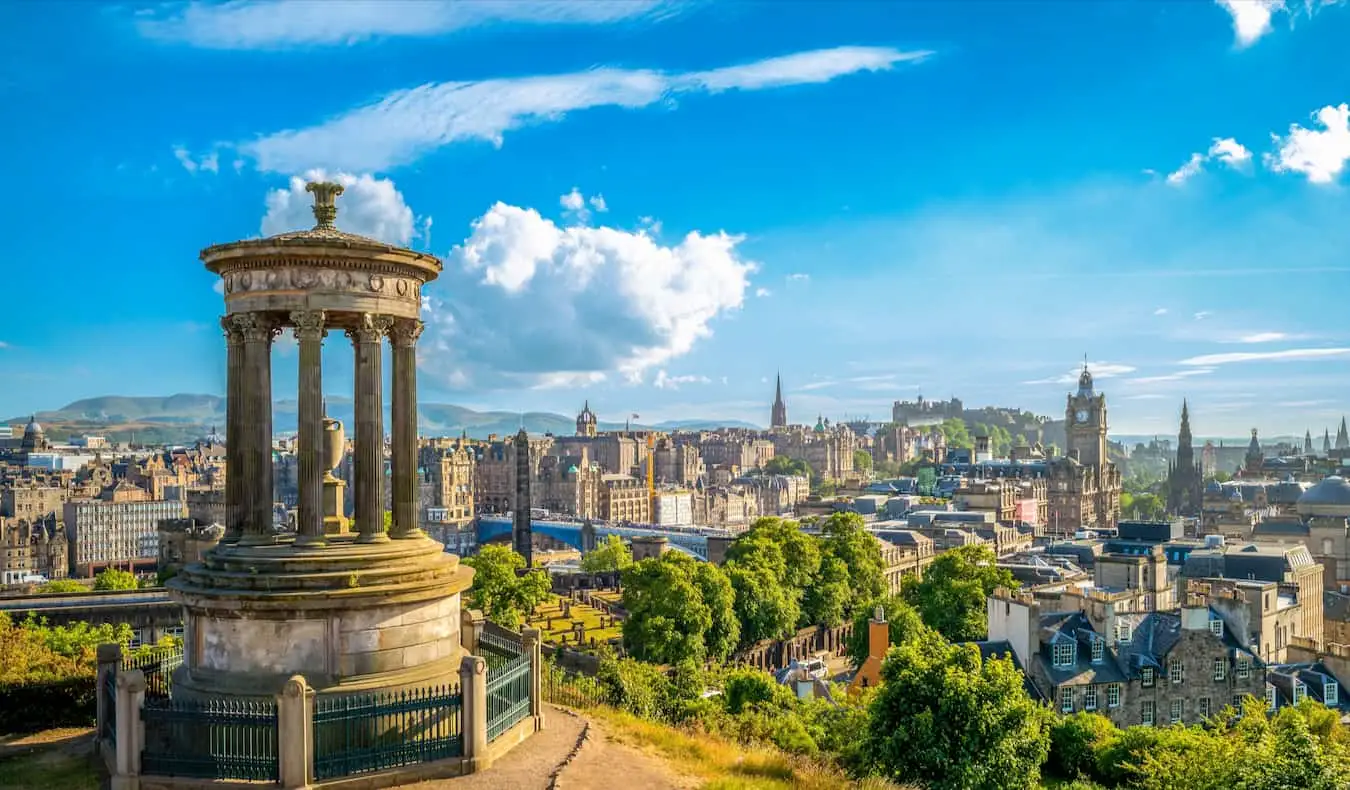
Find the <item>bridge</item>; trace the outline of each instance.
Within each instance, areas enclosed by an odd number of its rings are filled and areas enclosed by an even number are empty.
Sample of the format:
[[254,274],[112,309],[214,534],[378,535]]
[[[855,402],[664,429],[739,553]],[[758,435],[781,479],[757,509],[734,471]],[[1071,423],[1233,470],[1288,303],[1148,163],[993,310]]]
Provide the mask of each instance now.
[[135,591],[101,591],[73,594],[40,594],[0,599],[0,610],[18,623],[30,617],[54,626],[66,626],[81,622],[93,624],[127,624],[132,628],[137,642],[154,643],[167,634],[181,635],[183,616],[181,605],[170,600],[167,590],[161,588]]
[[[583,551],[594,548],[597,542],[612,534],[628,541],[635,537],[665,537],[672,548],[706,561],[708,557],[708,537],[730,537],[730,533],[724,530],[698,527],[660,527],[652,525],[616,525],[603,522],[588,522],[555,517],[555,518],[531,518],[531,529],[534,534],[541,534]],[[481,515],[477,518],[476,533],[479,545],[510,535],[513,527],[511,516]],[[594,536],[586,534],[589,529]]]

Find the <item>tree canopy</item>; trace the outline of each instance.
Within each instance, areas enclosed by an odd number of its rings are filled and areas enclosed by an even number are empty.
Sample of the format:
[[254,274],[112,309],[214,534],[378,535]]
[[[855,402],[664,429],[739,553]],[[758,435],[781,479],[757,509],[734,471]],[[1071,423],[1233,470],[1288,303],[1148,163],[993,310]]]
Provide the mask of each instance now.
[[854,625],[847,644],[847,654],[855,669],[861,667],[869,654],[869,622],[874,615],[877,606],[881,606],[888,625],[889,645],[893,647],[904,644],[914,639],[931,635],[933,631],[924,622],[918,611],[908,604],[898,594],[874,601],[870,606],[858,608],[853,619]]
[[853,453],[854,468],[860,471],[870,471],[873,467],[873,460],[871,455],[867,450],[861,449],[856,449]]
[[106,568],[95,576],[94,591],[136,590],[140,586],[137,578],[134,574],[128,571],[112,568]]
[[805,460],[793,458],[783,455],[776,455],[764,464],[762,468],[767,474],[798,475],[808,477],[812,477],[812,470]]
[[617,535],[610,534],[593,550],[582,557],[581,564],[581,569],[588,573],[603,573],[623,570],[633,563],[632,552],[628,545]]
[[74,579],[59,579],[46,582],[40,585],[37,589],[37,593],[83,593],[89,591],[89,587]]
[[871,721],[861,755],[869,768],[894,781],[919,783],[931,790],[1030,790],[1039,787],[1040,768],[1049,753],[1048,721],[1051,713],[1024,693],[1022,673],[1007,659],[983,660],[975,645],[951,645],[935,634],[926,632],[892,650],[882,668],[883,681],[871,706]]
[[547,572],[541,569],[531,569],[523,574],[518,572],[525,569],[525,559],[506,546],[490,544],[482,547],[477,555],[464,560],[465,564],[475,569],[473,584],[468,595],[470,606],[482,610],[490,620],[507,627],[516,627],[534,608],[547,599],[551,592],[551,585]]
[[986,600],[996,587],[1016,588],[1017,584],[1009,571],[997,567],[995,553],[986,545],[965,545],[939,554],[925,571],[921,579],[907,575],[902,582],[903,598],[919,612],[926,623],[953,642],[984,640],[987,634]]
[[624,647],[635,657],[645,661],[664,664],[726,658],[737,643],[740,628],[734,608],[735,596],[727,576],[714,565],[698,562],[678,552],[667,552],[658,557],[648,558],[631,565],[622,573],[623,604],[629,615],[623,625]]

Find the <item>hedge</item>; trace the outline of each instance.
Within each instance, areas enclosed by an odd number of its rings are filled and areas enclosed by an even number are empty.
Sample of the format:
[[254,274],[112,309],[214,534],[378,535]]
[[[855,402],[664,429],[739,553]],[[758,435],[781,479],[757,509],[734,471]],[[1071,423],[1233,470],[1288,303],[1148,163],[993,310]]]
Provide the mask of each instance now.
[[16,685],[0,685],[0,734],[23,734],[61,727],[94,726],[97,715],[97,691],[94,675],[87,675],[47,683]]

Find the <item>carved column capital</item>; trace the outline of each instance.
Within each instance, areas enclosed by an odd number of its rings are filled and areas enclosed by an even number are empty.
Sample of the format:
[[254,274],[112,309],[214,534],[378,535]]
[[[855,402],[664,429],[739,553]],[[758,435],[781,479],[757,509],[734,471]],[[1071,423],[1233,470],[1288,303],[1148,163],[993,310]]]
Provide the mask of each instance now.
[[294,325],[294,334],[297,340],[322,340],[327,334],[325,326],[326,316],[325,310],[302,310],[300,311],[292,311],[289,315],[290,322]]
[[267,316],[259,313],[239,313],[231,316],[234,328],[241,333],[243,342],[265,342],[269,343],[280,333],[280,329],[274,320]]
[[365,313],[360,315],[356,326],[346,330],[347,337],[355,343],[380,343],[384,336],[388,334],[393,324],[393,318],[376,314]]
[[423,321],[416,319],[395,320],[389,334],[393,347],[413,347],[426,327]]
[[232,315],[228,315],[220,317],[220,325],[226,339],[227,345],[239,345],[243,343],[243,334],[235,323],[236,316]]

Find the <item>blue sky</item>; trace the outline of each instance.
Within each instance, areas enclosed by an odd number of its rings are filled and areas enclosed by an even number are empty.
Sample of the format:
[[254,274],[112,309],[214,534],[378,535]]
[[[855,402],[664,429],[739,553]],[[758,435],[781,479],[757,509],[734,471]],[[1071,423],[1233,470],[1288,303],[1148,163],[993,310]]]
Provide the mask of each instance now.
[[[437,253],[447,270],[433,287],[422,356],[421,399],[490,409],[574,411],[586,397],[603,419],[721,417],[767,422],[774,372],[783,373],[790,417],[886,415],[894,398],[961,396],[967,403],[1019,406],[1056,416],[1085,353],[1109,399],[1113,433],[1173,432],[1183,396],[1200,435],[1320,431],[1343,413],[1350,376],[1350,198],[1347,194],[1350,4],[1331,2],[769,2],[336,0],[151,6],[23,3],[7,9],[0,55],[0,163],[8,180],[3,278],[9,320],[0,324],[0,417],[96,395],[223,391],[222,299],[195,256],[204,245],[311,225],[302,179],[318,172],[346,183],[338,226]],[[334,337],[326,352],[326,388],[338,394],[351,388],[349,351]],[[294,391],[294,350],[281,343],[274,363],[278,397]]]

